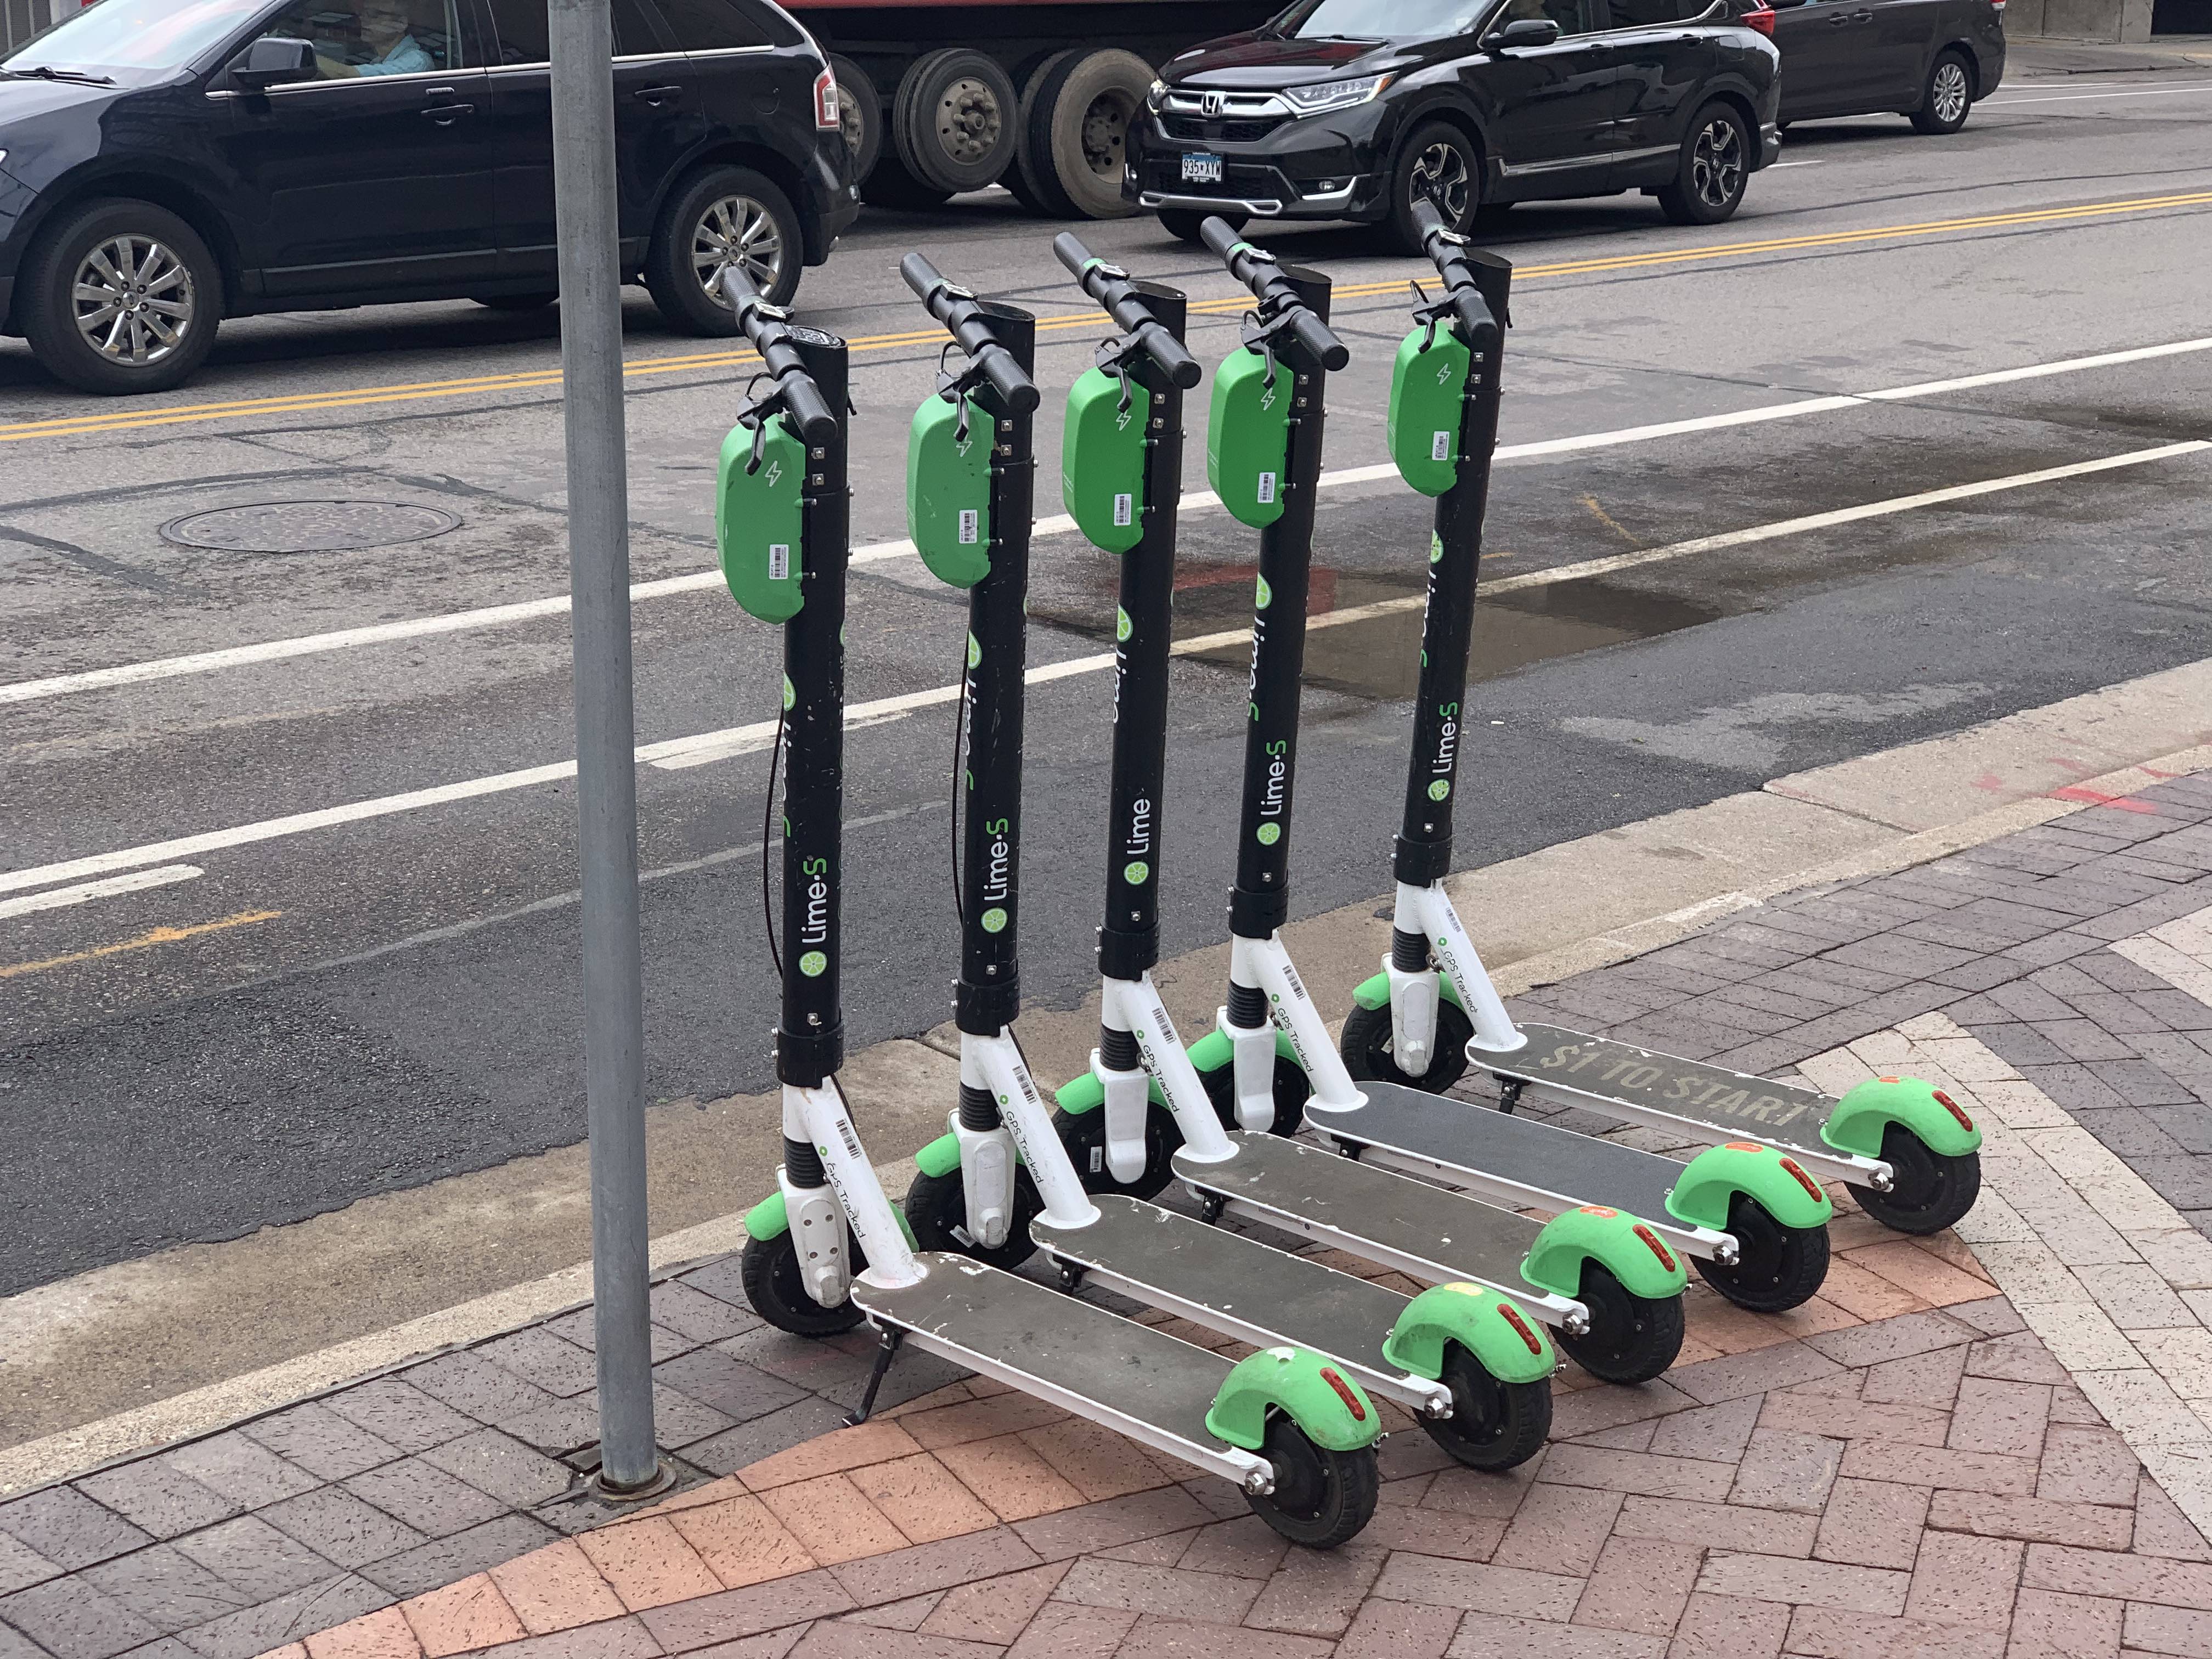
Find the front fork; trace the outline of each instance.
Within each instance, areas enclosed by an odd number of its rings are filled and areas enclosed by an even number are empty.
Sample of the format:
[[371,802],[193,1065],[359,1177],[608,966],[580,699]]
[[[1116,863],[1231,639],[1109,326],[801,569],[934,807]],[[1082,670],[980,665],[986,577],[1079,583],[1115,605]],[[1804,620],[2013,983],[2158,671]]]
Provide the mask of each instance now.
[[1310,1084],[1311,1104],[1328,1110],[1353,1111],[1366,1103],[1329,1036],[1326,1024],[1277,932],[1264,939],[1232,936],[1231,1005],[1217,1011],[1218,1028],[1231,1044],[1237,1121],[1243,1129],[1257,1133],[1271,1128],[1275,1120],[1274,1083],[1277,1029],[1281,1030]]
[[1495,1054],[1513,1053],[1527,1042],[1508,1014],[1441,882],[1423,887],[1401,882],[1396,885],[1393,923],[1395,935],[1423,939],[1428,949],[1425,967],[1401,968],[1395,953],[1383,963],[1389,985],[1394,1064],[1408,1076],[1424,1077],[1435,1059],[1440,991],[1439,970],[1449,977],[1474,1028],[1470,1047]]
[[1101,1080],[1107,1169],[1118,1182],[1137,1181],[1146,1170],[1146,1131],[1151,1083],[1156,1079],[1181,1133],[1186,1152],[1197,1162],[1218,1162],[1234,1156],[1197,1072],[1147,971],[1133,981],[1107,977],[1102,981],[1102,1046],[1091,1054],[1091,1069]]
[[957,1111],[951,1124],[958,1141],[967,1230],[973,1243],[985,1249],[996,1249],[1006,1242],[1012,1224],[1016,1160],[1027,1167],[1044,1203],[1044,1218],[1062,1228],[1085,1224],[1097,1215],[1052,1127],[1049,1111],[1010,1030],[991,1035],[962,1032],[961,1076],[963,1096],[972,1090],[988,1092],[999,1121],[989,1129],[969,1127]]
[[813,1148],[824,1178],[817,1186],[799,1186],[782,1165],[776,1172],[805,1293],[820,1306],[837,1307],[848,1300],[853,1279],[851,1260],[844,1241],[848,1218],[870,1264],[866,1277],[886,1289],[913,1284],[923,1276],[873,1168],[866,1160],[842,1091],[833,1076],[811,1088],[786,1083],[782,1089],[783,1132],[787,1140]]

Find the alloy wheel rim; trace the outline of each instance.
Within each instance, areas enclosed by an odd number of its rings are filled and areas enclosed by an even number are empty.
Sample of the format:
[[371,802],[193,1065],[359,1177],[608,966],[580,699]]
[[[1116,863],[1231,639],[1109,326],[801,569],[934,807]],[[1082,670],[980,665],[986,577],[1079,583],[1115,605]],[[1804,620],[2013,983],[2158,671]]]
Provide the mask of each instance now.
[[724,272],[733,269],[742,271],[756,289],[765,295],[773,289],[783,271],[785,252],[781,234],[765,205],[750,197],[734,194],[718,198],[702,212],[694,234],[692,258],[696,276],[708,296],[726,309],[730,304],[721,290]]
[[1425,148],[1416,159],[1411,174],[1413,200],[1427,199],[1438,206],[1449,223],[1455,227],[1465,223],[1470,193],[1470,178],[1465,158],[1456,147],[1440,141]]
[[167,245],[152,236],[127,233],[99,241],[82,258],[71,284],[72,319],[86,344],[106,360],[142,368],[159,363],[179,349],[189,334],[197,314],[197,285],[190,270]]
[[1947,124],[1957,120],[1964,112],[1968,100],[1965,72],[1957,63],[1948,61],[1937,66],[1935,79],[1933,103],[1938,118]]
[[1743,177],[1743,157],[1741,135],[1734,122],[1718,117],[1706,125],[1697,138],[1692,156],[1692,182],[1702,202],[1717,209],[1731,204],[1741,189]]
[[975,165],[986,158],[999,142],[1002,126],[1002,112],[992,89],[978,78],[964,76],[952,82],[939,96],[935,128],[941,148],[955,162]]

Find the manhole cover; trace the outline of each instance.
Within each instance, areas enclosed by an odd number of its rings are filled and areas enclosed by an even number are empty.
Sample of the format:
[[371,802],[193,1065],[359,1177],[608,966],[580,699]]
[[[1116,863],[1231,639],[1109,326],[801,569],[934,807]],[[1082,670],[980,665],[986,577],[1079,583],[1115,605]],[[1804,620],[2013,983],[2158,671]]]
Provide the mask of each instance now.
[[422,506],[363,501],[308,500],[263,503],[210,510],[179,518],[161,526],[161,537],[173,544],[216,550],[275,553],[303,553],[363,550],[429,538],[456,528],[461,521],[454,515]]

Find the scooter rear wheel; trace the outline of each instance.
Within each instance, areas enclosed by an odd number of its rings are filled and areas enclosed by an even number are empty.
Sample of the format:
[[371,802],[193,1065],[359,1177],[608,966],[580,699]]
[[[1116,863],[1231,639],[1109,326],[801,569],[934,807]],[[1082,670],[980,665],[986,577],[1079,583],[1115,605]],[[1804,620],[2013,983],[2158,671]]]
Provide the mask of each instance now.
[[1400,1070],[1392,1054],[1393,1021],[1388,1003],[1374,1010],[1356,1006],[1345,1020],[1340,1041],[1340,1052],[1354,1080],[1377,1080],[1441,1095],[1464,1076],[1468,1066],[1465,1048],[1474,1033],[1471,1019],[1454,1002],[1439,999],[1436,1042],[1430,1067],[1418,1077]]
[[1510,1384],[1493,1376],[1462,1345],[1447,1343],[1441,1377],[1452,1394],[1454,1411],[1450,1419],[1420,1419],[1421,1427],[1439,1448],[1464,1466],[1483,1471],[1499,1471],[1518,1466],[1540,1449],[1549,1431],[1553,1408],[1549,1380]]
[[1891,1164],[1896,1179],[1887,1194],[1853,1183],[1846,1188],[1863,1210],[1886,1227],[1911,1235],[1928,1237],[1952,1225],[1969,1212],[1978,1195],[1981,1182],[1978,1154],[1943,1155],[1936,1153],[1903,1125],[1892,1122],[1885,1132],[1881,1157]]
[[1764,1206],[1746,1194],[1737,1193],[1729,1206],[1729,1229],[1741,1249],[1737,1262],[1730,1267],[1701,1257],[1691,1258],[1697,1273],[1720,1294],[1739,1306],[1755,1312],[1775,1313],[1799,1306],[1819,1291],[1830,1261],[1830,1242],[1826,1227],[1795,1228],[1781,1225]]
[[902,1208],[919,1249],[957,1253],[1005,1271],[1016,1270],[1035,1253],[1036,1247],[1030,1233],[1030,1224],[1043,1209],[1042,1198],[1026,1169],[1016,1170],[1012,1215],[1006,1241],[994,1249],[975,1244],[967,1234],[964,1183],[958,1167],[941,1176],[918,1172],[909,1187]]
[[1291,1541],[1313,1548],[1334,1548],[1358,1534],[1372,1517],[1379,1498],[1379,1469],[1372,1446],[1347,1452],[1332,1451],[1316,1443],[1286,1416],[1277,1412],[1268,1420],[1261,1452],[1274,1469],[1274,1491],[1269,1495],[1246,1494],[1249,1507],[1270,1527]]
[[1644,1298],[1630,1292],[1610,1270],[1594,1261],[1585,1262],[1578,1295],[1590,1316],[1590,1329],[1579,1338],[1561,1330],[1555,1334],[1559,1346],[1591,1375],[1607,1382],[1631,1384],[1653,1380],[1669,1368],[1679,1353],[1685,1333],[1683,1303],[1679,1295],[1661,1299]]
[[[1281,1136],[1295,1135],[1303,1123],[1304,1106],[1311,1092],[1311,1085],[1301,1066],[1279,1053],[1276,1057],[1273,1081],[1274,1117],[1268,1132]],[[1237,1116],[1233,1061],[1199,1073],[1209,1098],[1224,1127],[1232,1131],[1243,1127]]]
[[[800,1273],[798,1248],[788,1229],[769,1238],[749,1237],[741,1257],[741,1279],[749,1301],[761,1317],[777,1328],[798,1336],[824,1337],[852,1329],[861,1322],[865,1315],[849,1298],[837,1307],[823,1307],[806,1293]],[[848,1228],[848,1248],[855,1274],[866,1267],[866,1257]]]
[[1115,1194],[1148,1200],[1162,1190],[1172,1177],[1171,1158],[1182,1138],[1171,1114],[1158,1102],[1149,1102],[1145,1133],[1146,1166],[1137,1179],[1125,1183],[1115,1176],[1105,1161],[1104,1108],[1101,1106],[1079,1115],[1055,1109],[1053,1125],[1087,1193]]

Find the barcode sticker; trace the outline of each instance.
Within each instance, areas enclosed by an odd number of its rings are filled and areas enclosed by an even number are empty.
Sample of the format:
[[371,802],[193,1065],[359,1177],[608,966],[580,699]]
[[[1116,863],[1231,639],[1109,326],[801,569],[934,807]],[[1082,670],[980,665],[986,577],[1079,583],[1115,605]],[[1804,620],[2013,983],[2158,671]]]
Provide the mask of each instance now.
[[864,1161],[863,1150],[850,1121],[842,1117],[838,1121],[837,1125],[843,1145],[848,1155],[856,1161]]
[[783,580],[788,579],[790,566],[790,548],[788,544],[771,544],[769,548],[769,576],[772,580]]
[[978,541],[979,515],[976,510],[970,508],[959,511],[958,541],[961,545],[973,545]]
[[1133,495],[1127,493],[1115,494],[1114,500],[1113,523],[1117,527],[1129,526],[1133,521]]
[[1450,459],[1451,434],[1448,429],[1440,429],[1434,432],[1432,439],[1431,459],[1437,461],[1446,461]]
[[1260,505],[1272,504],[1276,499],[1277,473],[1270,471],[1264,471],[1259,474],[1256,499]]

